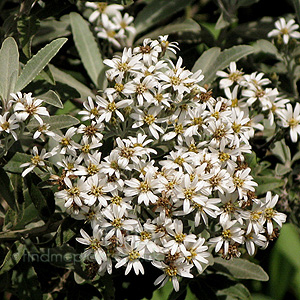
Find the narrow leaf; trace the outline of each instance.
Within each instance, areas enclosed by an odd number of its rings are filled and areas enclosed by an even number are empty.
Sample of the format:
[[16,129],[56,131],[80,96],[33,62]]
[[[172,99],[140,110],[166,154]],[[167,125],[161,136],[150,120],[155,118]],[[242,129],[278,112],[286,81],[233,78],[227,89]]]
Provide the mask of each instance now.
[[20,243],[21,242],[16,241],[5,257],[4,261],[0,267],[0,275],[10,270],[17,264],[18,264],[22,257],[24,253],[25,249],[25,245]]
[[67,128],[79,124],[79,120],[76,118],[72,116],[66,115],[54,115],[56,116],[51,116],[50,119],[49,123],[51,127],[51,129],[58,129]]
[[90,89],[70,75],[65,72],[62,71],[52,65],[49,65],[51,71],[53,75],[55,80],[62,83],[66,84],[75,89],[80,93],[81,97],[81,98],[85,100],[89,96],[93,97],[94,94],[93,93]]
[[37,186],[32,182],[31,177],[30,179],[30,183],[28,179],[28,183],[29,193],[30,194],[32,201],[38,212],[40,217],[45,221],[47,221],[48,220],[52,213],[49,208],[46,200],[43,194]]
[[35,35],[39,28],[39,20],[33,15],[31,16],[23,16],[19,19],[17,23],[17,27],[19,35],[19,40],[22,47],[22,50],[28,59],[29,58],[31,57],[31,47],[33,36]]
[[16,80],[18,75],[19,69],[19,56],[18,47],[15,41],[12,37],[8,37],[3,43],[0,52],[0,95],[3,99],[7,100],[11,92],[14,92]]
[[28,85],[45,67],[50,61],[57,53],[67,40],[66,38],[60,38],[53,41],[47,45],[43,48],[27,62],[22,71],[18,79],[15,87],[15,91],[20,91]]
[[235,61],[235,62],[242,58],[243,57],[248,55],[254,52],[254,50],[252,46],[246,45],[237,45],[239,46],[234,46],[231,48],[227,49],[223,51],[222,52],[218,58],[216,63],[219,65],[219,69],[223,69],[229,66],[230,62]]
[[289,260],[290,264],[297,268],[299,271],[300,269],[300,262],[299,258],[300,248],[300,236],[299,232],[295,226],[296,225],[290,224],[284,224],[281,230],[281,232],[275,246],[284,256],[286,260]]
[[104,67],[101,55],[93,34],[89,28],[88,22],[84,20],[82,16],[77,13],[74,12],[70,13],[70,18],[73,35],[75,44],[78,51],[83,64],[88,74],[96,87],[100,87],[100,75],[102,71],[103,73]]
[[137,34],[147,30],[158,23],[172,15],[181,10],[193,2],[192,0],[188,0],[184,1],[180,0],[167,1],[155,0],[150,2],[147,6],[140,11],[134,21]]
[[272,296],[279,300],[283,298],[289,288],[289,286],[292,281],[295,272],[295,268],[294,268],[292,263],[288,260],[286,258],[279,250],[276,245],[271,253],[269,269],[270,279],[269,285],[270,285],[271,296]]
[[274,44],[266,40],[262,39],[260,39],[255,42],[253,46],[255,52],[262,52],[267,53],[273,55],[278,59],[281,60],[283,59],[281,55],[278,50]]
[[184,20],[177,21],[174,23],[169,24],[163,27],[161,27],[155,30],[140,38],[139,39],[136,43],[137,44],[141,44],[145,38],[149,38],[156,39],[161,35],[166,35],[175,34],[180,35],[182,39],[184,34],[184,33],[191,32],[200,34],[201,29],[199,24],[195,21],[192,19],[182,19]]
[[294,6],[295,10],[298,23],[300,23],[300,0],[292,0],[292,2]]
[[29,162],[32,156],[28,155],[24,153],[18,153],[18,152],[14,154],[14,155],[9,161],[3,168],[7,171],[12,173],[16,173],[18,174],[22,173],[23,169],[24,168],[20,168],[20,165],[24,163]]
[[14,195],[11,189],[11,183],[9,178],[7,174],[3,169],[4,168],[0,168],[0,198],[1,198],[6,201],[9,206],[14,210],[16,209],[16,204],[15,200]]
[[257,195],[264,195],[267,191],[271,191],[284,185],[284,180],[279,178],[275,178],[271,176],[256,176],[258,177],[254,177],[254,179],[258,184],[257,188],[256,186],[256,191]]
[[278,157],[279,157],[282,163],[285,164],[289,163],[291,160],[291,154],[290,149],[283,140],[282,141],[278,141],[275,143],[275,147],[272,149],[272,153]]
[[213,47],[205,51],[195,63],[192,69],[192,72],[195,72],[200,69],[202,70],[202,74],[208,74],[209,70],[211,70],[211,66],[214,65],[217,59],[221,52],[221,49],[217,47]]
[[238,45],[223,51],[217,56],[218,52],[218,48],[214,48],[207,50],[205,54],[207,58],[211,56],[211,63],[207,64],[204,63],[204,58],[200,62],[206,66],[205,72],[203,72],[204,78],[201,84],[209,84],[217,77],[216,73],[218,70],[222,70],[229,66],[230,62],[237,61],[243,57],[250,54],[254,52],[254,48],[252,46],[244,45]]
[[233,297],[238,299],[249,300],[251,299],[251,295],[248,289],[242,284],[240,283],[238,283],[225,289],[219,290],[217,293],[218,296],[220,296],[224,295]]
[[59,108],[63,108],[63,105],[59,97],[54,91],[50,90],[49,91],[42,95],[38,96],[38,98],[43,100],[45,102],[51,105]]
[[225,260],[221,258],[217,257],[216,259],[215,257],[215,265],[213,265],[219,269],[217,270],[220,270],[230,274],[236,278],[239,279],[252,279],[262,281],[268,281],[269,277],[267,273],[258,265],[254,263],[248,261],[244,259],[240,259]]

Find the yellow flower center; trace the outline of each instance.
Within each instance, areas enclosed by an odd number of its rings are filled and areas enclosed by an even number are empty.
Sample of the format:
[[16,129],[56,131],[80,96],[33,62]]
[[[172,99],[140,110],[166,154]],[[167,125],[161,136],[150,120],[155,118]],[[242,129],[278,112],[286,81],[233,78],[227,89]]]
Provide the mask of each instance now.
[[149,125],[153,124],[155,120],[155,117],[152,115],[145,115],[143,120],[145,120],[143,121]]
[[223,238],[226,239],[230,239],[232,236],[230,229],[227,229],[223,231],[222,234]]
[[138,259],[140,256],[139,252],[134,250],[133,250],[128,253],[129,257],[129,260],[132,261]]

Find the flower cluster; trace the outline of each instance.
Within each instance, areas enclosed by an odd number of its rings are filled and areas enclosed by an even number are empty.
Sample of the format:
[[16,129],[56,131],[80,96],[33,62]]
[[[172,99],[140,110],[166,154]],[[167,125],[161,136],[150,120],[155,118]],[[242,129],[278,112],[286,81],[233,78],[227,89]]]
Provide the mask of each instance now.
[[0,143],[2,151],[0,155],[5,155],[15,141],[19,139],[19,137],[30,134],[26,127],[29,125],[35,130],[33,137],[35,139],[39,137],[43,138],[46,136],[54,136],[53,132],[49,131],[49,124],[45,123],[41,117],[49,117],[49,113],[43,105],[43,100],[33,97],[31,93],[23,94],[20,92],[16,93],[12,93],[10,99],[3,99],[2,104],[2,109],[0,117]]
[[[239,115],[243,114],[249,118],[253,128],[263,130],[262,120],[266,118],[268,126],[272,127],[276,126],[282,129],[287,128],[290,133],[291,142],[297,142],[300,131],[300,106],[298,102],[293,109],[289,99],[279,93],[278,89],[269,87],[271,83],[270,79],[263,77],[266,75],[261,72],[254,72],[250,74],[245,74],[240,70],[238,70],[235,62],[231,62],[227,73],[223,71],[218,71],[216,74],[222,78],[219,83],[221,89],[223,89],[226,98],[232,101],[235,108],[239,110]],[[253,137],[253,130],[251,135]],[[261,113],[257,113],[259,110]]]
[[287,23],[285,19],[281,17],[278,21],[275,22],[275,25],[276,29],[274,29],[270,32],[268,33],[268,37],[276,37],[282,39],[284,44],[288,44],[290,38],[299,39],[300,37],[300,32],[296,31],[299,27],[299,25],[295,23],[295,19],[290,19]]
[[89,21],[95,24],[95,29],[99,38],[107,40],[118,49],[123,48],[125,45],[129,47],[128,42],[132,39],[128,37],[134,36],[136,31],[132,21],[135,19],[126,12],[122,16],[121,11],[125,8],[121,5],[117,4],[113,4],[109,5],[105,2],[86,2],[85,6],[93,10],[89,17]]
[[[194,73],[184,68],[181,56],[174,63],[164,55],[169,51],[176,53],[177,43],[168,41],[168,36],[162,36],[157,40],[146,39],[141,47],[123,49],[123,54],[103,61],[110,68],[107,72],[108,86],[101,94],[84,102],[84,109],[78,113],[83,123],[79,126],[70,128],[64,133],[55,133],[51,140],[57,144],[51,153],[58,153],[60,158],[56,164],[60,172],[48,169],[60,189],[54,194],[58,202],[62,200],[67,211],[73,218],[90,223],[90,228],[80,230],[81,236],[76,240],[87,247],[83,254],[84,259],[97,262],[99,274],[112,273],[114,268],[125,267],[125,275],[132,270],[137,274],[144,274],[143,262],[149,262],[163,272],[154,283],[161,286],[171,279],[175,290],[179,291],[179,278],[184,277],[190,278],[203,272],[213,261],[214,256],[221,255],[225,258],[237,257],[246,252],[253,256],[258,248],[266,248],[276,234],[276,226],[281,227],[287,217],[274,209],[279,197],[268,192],[265,198],[259,199],[255,193],[256,183],[245,160],[245,154],[251,153],[250,139],[261,125],[249,116],[248,106],[254,103],[257,99],[267,106],[267,93],[273,100],[271,90],[262,95],[257,92],[260,87],[269,82],[259,74],[253,74],[248,77],[237,71],[235,65],[231,63],[231,70],[235,69],[235,76],[218,73],[227,77],[220,81],[226,92],[227,98],[220,97],[214,98],[211,92],[200,85],[203,76],[200,70]],[[241,83],[248,100],[237,100],[237,88],[229,89],[233,82]],[[42,152],[43,160],[48,156]]]

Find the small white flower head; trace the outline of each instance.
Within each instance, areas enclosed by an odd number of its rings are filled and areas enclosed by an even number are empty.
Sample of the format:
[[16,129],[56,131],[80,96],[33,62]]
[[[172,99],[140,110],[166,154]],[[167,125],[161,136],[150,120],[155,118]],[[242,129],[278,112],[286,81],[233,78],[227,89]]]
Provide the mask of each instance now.
[[286,109],[281,110],[279,115],[281,119],[281,125],[286,128],[289,128],[290,132],[290,136],[293,143],[297,142],[298,138],[298,135],[300,135],[300,104],[297,102],[295,106],[294,111],[292,106],[290,103],[286,104]]
[[164,274],[161,275],[155,280],[154,285],[158,285],[160,284],[159,288],[160,288],[165,285],[168,281],[171,281],[174,289],[177,293],[179,290],[179,285],[178,276],[190,278],[193,278],[193,276],[190,272],[193,265],[188,263],[184,261],[184,257],[183,259],[178,259],[171,264],[167,264],[161,261],[152,261],[152,264],[156,267],[163,270]]
[[280,196],[276,195],[273,197],[270,191],[268,191],[264,202],[263,203],[263,208],[262,206],[263,211],[263,215],[265,219],[267,222],[267,232],[270,236],[273,232],[273,221],[274,221],[280,226],[278,227],[282,227],[282,224],[286,222],[286,217],[287,217],[284,213],[280,213],[275,210],[274,208],[278,201],[279,197]]
[[215,252],[219,252],[223,247],[223,255],[227,255],[229,250],[229,246],[235,243],[242,244],[244,243],[244,230],[241,229],[241,225],[237,224],[237,220],[232,220],[234,221],[227,221],[226,223],[222,224],[222,231],[220,236],[214,237],[209,240],[209,243],[214,244],[215,244]]
[[36,167],[38,167],[45,168],[46,166],[45,159],[51,157],[56,154],[55,150],[53,150],[50,152],[46,152],[46,149],[44,148],[42,149],[40,155],[38,149],[35,145],[32,150],[32,154],[31,161],[27,163],[21,164],[20,167],[28,167],[22,172],[22,176],[24,177]]
[[25,121],[29,117],[33,116],[40,124],[43,124],[43,121],[40,115],[49,117],[49,113],[46,108],[41,106],[43,102],[43,100],[31,97],[31,95],[27,94],[27,95],[24,100],[26,101],[22,102],[17,102],[14,107],[14,112],[15,110],[17,120],[21,121]]
[[119,248],[118,249],[120,253],[123,258],[119,260],[115,267],[118,268],[122,266],[127,265],[125,271],[125,275],[126,275],[131,271],[132,267],[136,275],[139,275],[139,273],[144,274],[144,269],[142,264],[140,260],[141,257],[142,259],[141,253],[139,249],[138,243],[137,243],[135,238],[132,238],[131,243],[125,242],[123,246]]
[[295,20],[294,19],[290,19],[288,22],[283,18],[281,18],[275,22],[275,25],[276,29],[274,29],[270,32],[268,33],[268,37],[274,37],[281,36],[283,40],[284,44],[288,44],[290,38],[300,39],[300,32],[296,31],[299,27],[299,25],[297,24],[295,24]]
[[220,77],[222,77],[219,84],[221,89],[224,89],[229,87],[235,83],[240,83],[243,79],[243,75],[244,73],[242,71],[238,70],[235,62],[231,62],[228,69],[228,73],[227,73],[223,71],[217,71],[216,75]]
[[152,107],[146,112],[139,109],[135,109],[136,112],[131,114],[130,117],[136,121],[132,126],[132,128],[137,128],[143,126],[147,126],[151,134],[154,138],[158,140],[159,138],[159,133],[163,135],[164,131],[161,127],[156,124],[156,122],[160,122],[160,121],[157,117],[161,110],[161,107],[157,106],[153,106],[155,107]]
[[108,5],[108,3],[106,2],[91,2],[87,1],[85,4],[86,7],[91,8],[94,10],[90,16],[89,17],[89,21],[92,23],[98,19],[98,17],[102,15],[103,14],[110,16],[112,16],[114,15],[121,10],[125,9],[124,8],[122,5],[114,4]]
[[127,13],[125,13],[122,17],[122,15],[118,10],[115,15],[112,18],[113,23],[115,24],[117,29],[121,35],[126,35],[124,34],[130,33],[134,35],[136,31],[135,27],[132,24],[130,27],[130,25],[134,20],[134,18]]
[[19,127],[15,114],[9,115],[9,112],[6,112],[2,115],[0,115],[0,133],[6,132],[7,134],[11,134],[16,141],[17,139],[17,133],[14,131]]
[[44,123],[40,124],[33,136],[33,139],[37,139],[39,138],[43,141],[45,141],[45,135],[53,137],[55,136],[55,133],[50,130],[50,124]]
[[102,14],[101,18],[102,22],[102,26],[96,27],[95,28],[96,31],[98,31],[97,36],[100,38],[108,40],[108,42],[112,43],[116,48],[121,48],[121,40],[125,38],[126,38],[126,36],[123,31],[118,31],[118,26],[109,20],[108,16],[104,14]]
[[177,42],[169,42],[168,39],[168,35],[163,35],[165,36],[159,36],[158,40],[160,43],[161,48],[163,52],[163,53],[167,50],[168,50],[174,53],[175,55],[177,50],[180,50]]
[[80,231],[82,237],[76,238],[76,240],[80,243],[85,245],[88,246],[88,247],[82,255],[83,259],[87,259],[87,258],[91,260],[94,258],[100,266],[103,262],[107,260],[107,256],[105,251],[104,248],[104,239],[102,238],[103,234],[103,232],[99,225],[95,225],[93,229],[93,235],[91,238],[82,228]]

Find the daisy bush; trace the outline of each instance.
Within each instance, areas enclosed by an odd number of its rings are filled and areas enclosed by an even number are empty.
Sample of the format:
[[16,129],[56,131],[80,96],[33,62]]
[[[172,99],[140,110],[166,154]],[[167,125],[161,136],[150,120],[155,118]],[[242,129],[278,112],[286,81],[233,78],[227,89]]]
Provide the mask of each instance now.
[[[274,299],[284,299],[286,292],[298,300],[299,267],[297,252],[299,248],[299,159],[300,111],[298,86],[299,72],[299,27],[294,10],[288,14],[242,22],[243,11],[255,7],[252,1],[222,1],[218,3],[219,19],[214,21],[206,13],[212,7],[201,1],[171,1],[95,2],[70,0],[63,3],[42,1],[4,2],[2,45],[0,52],[0,88],[1,104],[0,127],[0,188],[1,292],[6,299],[57,299],[164,299]],[[31,288],[26,283],[29,277],[34,283]],[[286,267],[279,267],[282,259],[286,260]],[[283,275],[289,279],[279,284]],[[174,23],[172,16],[179,17]]]

